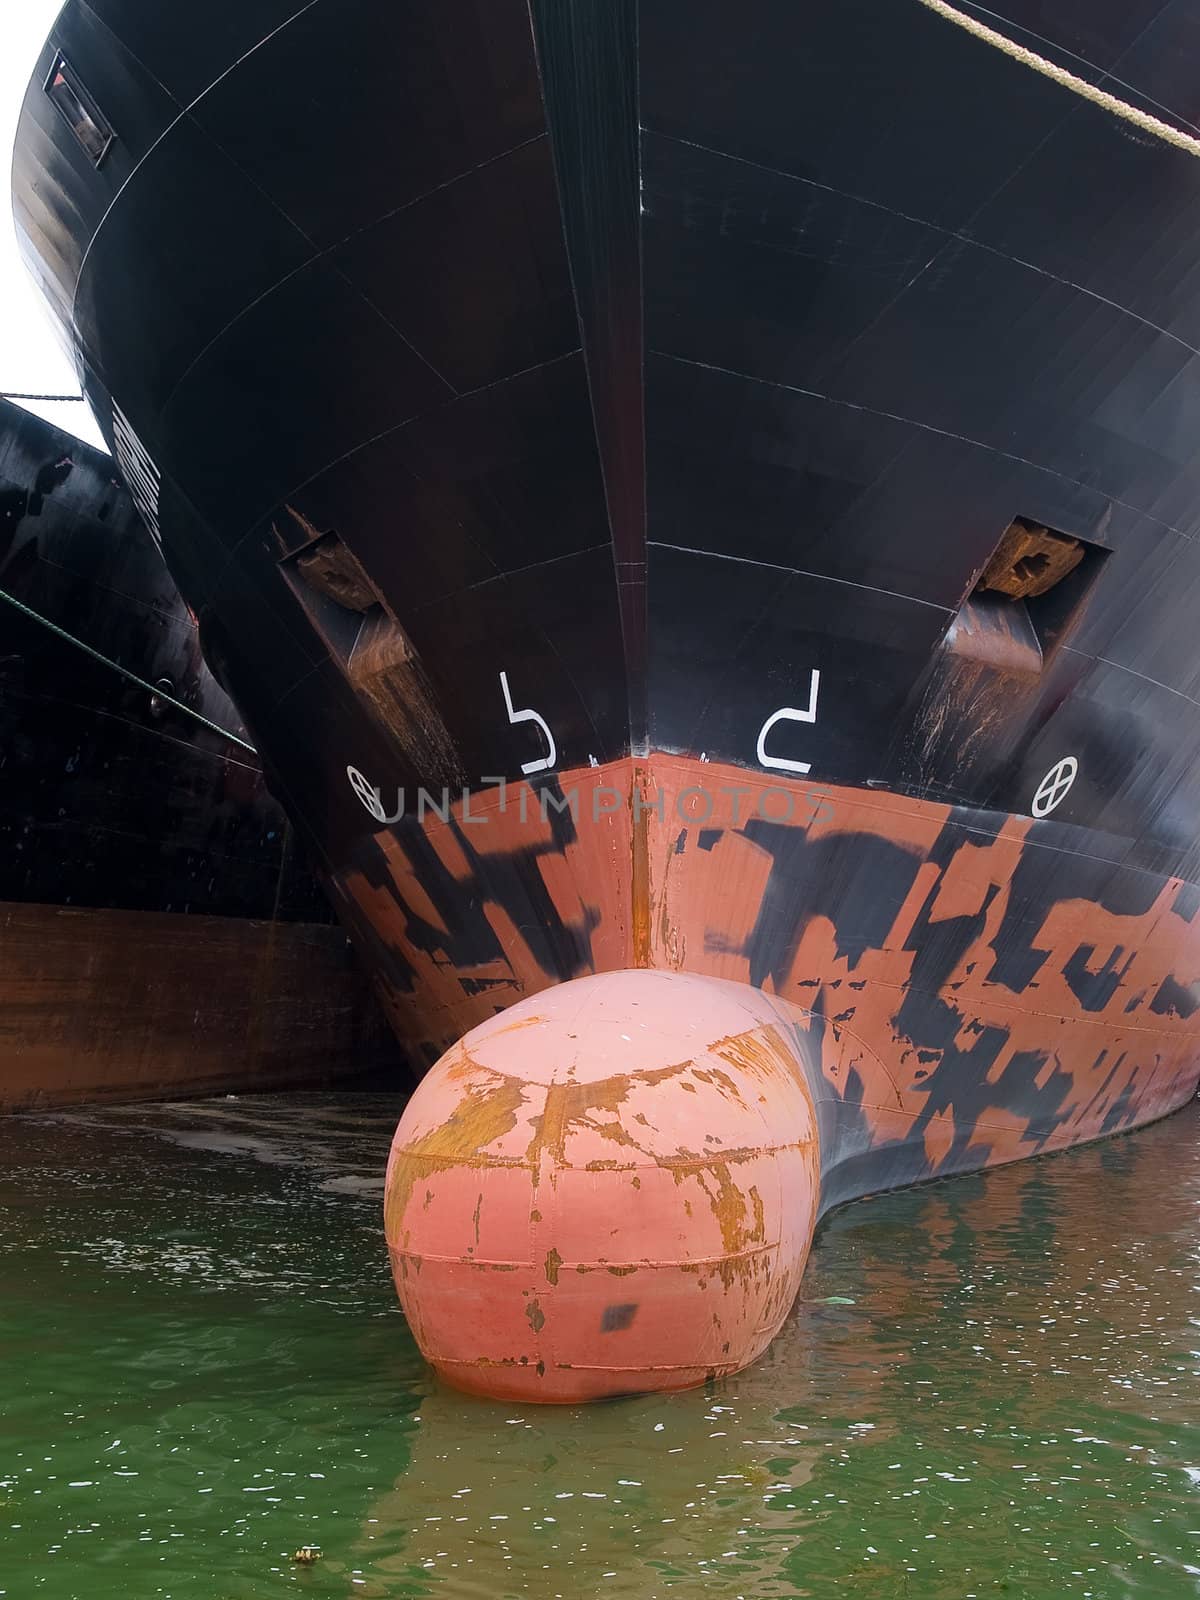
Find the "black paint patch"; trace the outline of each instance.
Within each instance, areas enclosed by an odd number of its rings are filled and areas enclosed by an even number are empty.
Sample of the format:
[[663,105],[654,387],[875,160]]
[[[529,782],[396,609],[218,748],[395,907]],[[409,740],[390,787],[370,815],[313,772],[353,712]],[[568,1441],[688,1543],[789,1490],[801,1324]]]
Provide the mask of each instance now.
[[1122,916],[1142,916],[1151,908],[1162,888],[1161,878],[1082,855],[1073,857],[1069,880],[1053,869],[1053,864],[1040,849],[1026,846],[1014,872],[1004,918],[994,940],[996,959],[990,977],[1019,995],[1025,991],[1051,953],[1035,943],[1053,907],[1065,899],[1089,901],[1110,914]]
[[638,1308],[637,1302],[636,1303],[612,1304],[605,1307],[601,1320],[601,1332],[608,1333],[628,1329],[632,1324]]
[[1134,959],[1132,953],[1122,965],[1117,965],[1124,948],[1118,945],[1099,971],[1091,970],[1090,963],[1095,953],[1094,945],[1080,945],[1064,965],[1063,975],[1083,1009],[1092,1012],[1103,1011],[1108,1004]]
[[1106,1114],[1101,1130],[1106,1135],[1130,1124],[1137,1115],[1137,1106],[1135,1096],[1135,1090],[1138,1074],[1135,1070]]
[[1150,1010],[1159,1015],[1176,1015],[1185,1019],[1191,1017],[1200,1005],[1200,984],[1182,985],[1172,975],[1167,975],[1150,1002]]
[[848,833],[810,841],[801,830],[753,819],[744,828],[744,835],[774,858],[756,921],[743,952],[749,959],[751,982],[761,987],[770,977],[778,988],[792,969],[796,950],[811,919],[825,916],[834,926],[837,952],[853,969],[866,951],[881,948],[909,892],[922,862],[919,853],[869,833]]

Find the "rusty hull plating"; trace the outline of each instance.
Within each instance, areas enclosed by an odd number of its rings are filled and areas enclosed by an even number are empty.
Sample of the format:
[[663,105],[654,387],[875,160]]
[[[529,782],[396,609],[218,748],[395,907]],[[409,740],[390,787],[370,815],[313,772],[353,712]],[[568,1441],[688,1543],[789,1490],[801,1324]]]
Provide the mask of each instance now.
[[[564,842],[535,803],[493,802],[482,825],[429,823],[425,843],[501,931],[516,1004],[475,1024],[427,1073],[398,1130],[387,1177],[386,1228],[399,1295],[419,1345],[436,1369],[454,1385],[500,1398],[569,1402],[701,1382],[755,1360],[778,1330],[796,1295],[817,1217],[831,1205],[881,1189],[1064,1147],[1162,1115],[1192,1095],[1198,1073],[1193,1013],[1200,954],[1187,884],[1146,880],[1066,904],[1045,891],[1056,847],[1030,819],[997,818],[990,834],[943,806],[885,794],[786,783],[734,769],[660,755],[560,776],[555,796],[579,795],[580,822]],[[487,852],[530,848],[531,827],[560,923],[589,926],[592,955],[612,968],[545,988],[519,930],[487,896]],[[437,992],[438,941],[413,941],[413,888],[403,922],[369,901],[372,922],[412,962],[423,992]],[[422,1015],[451,1029],[496,1006],[494,987],[471,997],[455,983],[459,1004]],[[397,837],[378,832],[395,884],[413,884]],[[595,818],[590,796],[602,789],[640,799]]]

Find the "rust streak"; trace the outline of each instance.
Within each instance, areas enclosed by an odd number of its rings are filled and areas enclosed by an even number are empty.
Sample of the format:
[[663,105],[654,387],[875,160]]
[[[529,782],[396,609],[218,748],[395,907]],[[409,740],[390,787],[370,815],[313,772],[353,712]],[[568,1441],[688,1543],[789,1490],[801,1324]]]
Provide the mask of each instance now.
[[572,1126],[584,1126],[616,1143],[640,1149],[633,1137],[619,1122],[597,1122],[589,1113],[605,1110],[617,1118],[632,1086],[652,1086],[677,1076],[694,1065],[691,1059],[638,1075],[620,1074],[588,1083],[557,1083],[547,1086],[543,1111],[532,1119],[533,1134],[525,1155],[536,1176],[543,1155],[559,1168],[566,1164],[566,1141]]
[[631,907],[632,963],[635,968],[648,968],[652,966],[649,848],[649,814],[645,803],[648,789],[648,775],[645,769],[638,767],[635,771],[630,799],[632,850],[632,903]]
[[493,1086],[470,1089],[450,1118],[397,1153],[385,1199],[385,1226],[390,1237],[398,1237],[415,1183],[438,1171],[464,1165],[482,1168],[493,1165],[513,1165],[517,1163],[487,1154],[487,1148],[513,1129],[524,1100],[524,1086],[516,1080],[500,1077]]
[[781,1074],[789,1081],[795,1077],[794,1058],[776,1026],[770,1025],[765,1027],[759,1026],[742,1033],[714,1041],[711,1047],[713,1053],[750,1076],[771,1077]]

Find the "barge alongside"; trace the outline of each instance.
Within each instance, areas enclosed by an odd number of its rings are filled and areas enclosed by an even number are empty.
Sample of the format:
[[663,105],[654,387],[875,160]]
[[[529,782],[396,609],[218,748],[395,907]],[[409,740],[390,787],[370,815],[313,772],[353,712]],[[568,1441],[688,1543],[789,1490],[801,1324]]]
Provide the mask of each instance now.
[[192,621],[109,458],[13,406],[0,401],[0,1111],[111,1099],[153,1098],[323,1082],[387,1063],[390,1044],[363,975],[297,850],[286,818],[268,793],[234,708],[204,667]]
[[1200,4],[1009,0],[997,11],[912,1],[711,0],[212,0],[200,13],[127,0],[67,0],[26,101],[14,169],[18,226],[133,495],[199,623],[208,661],[241,710],[424,1079],[397,1137],[387,1219],[400,1293],[424,1349],[455,1383],[559,1400],[693,1382],[751,1360],[788,1313],[818,1212],[855,1195],[1062,1147],[1160,1117],[1195,1093],[1200,992],[1200,659],[1193,618],[1200,579],[1199,93],[1191,70]]

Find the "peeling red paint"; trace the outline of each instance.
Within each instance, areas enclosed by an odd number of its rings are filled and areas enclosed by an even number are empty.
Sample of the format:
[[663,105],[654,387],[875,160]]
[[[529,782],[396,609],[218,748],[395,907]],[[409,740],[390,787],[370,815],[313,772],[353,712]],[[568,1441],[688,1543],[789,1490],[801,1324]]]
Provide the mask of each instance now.
[[[832,789],[787,825],[758,818],[758,797],[780,784],[766,775],[658,755],[559,778],[585,795],[601,784],[641,800],[581,822],[557,844],[543,832],[536,805],[492,813],[486,846],[469,858],[453,825],[429,819],[426,834],[497,935],[504,958],[474,967],[438,951],[449,917],[414,892],[404,844],[386,836],[387,889],[353,878],[347,889],[411,971],[410,999],[399,1002],[402,1029],[426,1057],[450,1049],[413,1104],[445,1083],[444,1132],[420,1124],[404,1131],[389,1183],[389,1234],[405,1306],[421,1211],[393,1196],[435,1190],[428,1215],[458,1238],[448,1194],[464,1161],[483,1200],[473,1270],[503,1265],[537,1283],[546,1324],[534,1349],[523,1312],[515,1329],[496,1315],[498,1347],[526,1355],[519,1392],[552,1399],[693,1381],[751,1358],[744,1324],[721,1302],[721,1338],[688,1357],[654,1346],[641,1313],[619,1335],[627,1350],[610,1372],[557,1299],[565,1282],[590,1286],[598,1265],[661,1282],[663,1263],[703,1294],[764,1294],[756,1328],[786,1314],[790,1278],[764,1266],[751,1190],[757,1188],[769,1235],[779,1212],[777,1181],[743,1169],[726,1139],[719,1158],[705,1141],[753,1115],[767,1132],[743,1143],[753,1152],[780,1138],[779,1082],[802,1076],[824,1139],[811,1211],[876,1188],[1015,1159],[1145,1122],[1186,1101],[1200,1076],[1200,924],[1180,910],[1181,881],[1105,868],[1096,893],[1048,893],[1036,826],[1026,817],[999,818],[991,836],[961,825],[948,806],[880,792]],[[594,971],[620,987],[623,969],[643,966],[643,979],[724,980],[743,986],[750,1023],[694,1037],[688,1005],[657,1017],[649,1034],[633,1010],[609,1056],[562,1009],[577,988],[562,979]],[[562,928],[587,928],[585,961],[575,974],[548,970],[517,907],[490,899],[489,864],[529,852],[532,840]],[[433,1274],[453,1295],[451,1266],[423,1256],[421,1305],[411,1312],[418,1338],[455,1382],[489,1389],[432,1339]],[[687,1250],[648,1246],[633,1260],[621,1254],[634,1213],[688,1241]],[[703,830],[675,814],[678,795],[701,784],[715,803]],[[475,1119],[487,1134],[469,1154],[446,1156]],[[532,1238],[528,1262],[512,1259],[512,1240]],[[593,1242],[584,1250],[564,1229],[564,1215]],[[649,1377],[638,1381],[627,1353],[637,1348]],[[551,1251],[566,1273],[547,1287]],[[528,1003],[494,1021],[495,1008],[525,999]],[[549,1375],[528,1388],[539,1360]],[[497,1077],[495,1051],[512,1065]]]

